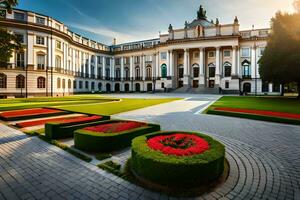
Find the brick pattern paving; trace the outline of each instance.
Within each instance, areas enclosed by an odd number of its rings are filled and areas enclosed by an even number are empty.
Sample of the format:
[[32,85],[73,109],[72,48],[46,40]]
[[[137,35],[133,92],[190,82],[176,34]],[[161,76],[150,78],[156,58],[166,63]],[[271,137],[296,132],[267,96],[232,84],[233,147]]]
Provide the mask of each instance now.
[[[300,167],[300,127],[233,118],[204,115],[195,115],[194,113],[202,108],[203,104],[195,105],[190,103],[185,104],[179,101],[155,106],[118,115],[119,118],[128,118],[160,123],[164,129],[187,130],[201,131],[210,135],[224,143],[227,151],[226,156],[230,164],[230,175],[226,182],[216,190],[197,198],[198,199],[300,199],[299,193]],[[95,166],[84,162],[54,146],[50,145],[35,137],[29,137],[18,131],[4,125],[0,124],[0,199],[175,199],[164,195],[144,189],[103,171]],[[121,153],[117,158],[123,163],[130,154],[130,149]],[[198,101],[204,98],[194,98],[185,101]],[[184,105],[189,105],[185,110]]]

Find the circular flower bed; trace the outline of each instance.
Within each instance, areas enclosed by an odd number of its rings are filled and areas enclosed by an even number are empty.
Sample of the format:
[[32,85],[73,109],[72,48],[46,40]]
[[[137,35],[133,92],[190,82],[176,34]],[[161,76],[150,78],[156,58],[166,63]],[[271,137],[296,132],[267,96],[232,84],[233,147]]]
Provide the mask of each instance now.
[[83,128],[74,132],[74,139],[75,147],[79,149],[92,152],[111,151],[120,149],[126,147],[130,146],[132,139],[138,136],[161,130],[160,129],[160,126],[156,124],[149,124],[141,122],[129,121],[113,120],[105,121],[101,123],[96,125]]
[[150,134],[141,136],[134,139],[132,143],[132,151],[131,168],[133,173],[140,179],[152,183],[164,185],[180,185],[206,183],[213,181],[221,175],[224,169],[225,153],[225,149],[222,144],[208,136],[200,133],[190,132],[157,132]]

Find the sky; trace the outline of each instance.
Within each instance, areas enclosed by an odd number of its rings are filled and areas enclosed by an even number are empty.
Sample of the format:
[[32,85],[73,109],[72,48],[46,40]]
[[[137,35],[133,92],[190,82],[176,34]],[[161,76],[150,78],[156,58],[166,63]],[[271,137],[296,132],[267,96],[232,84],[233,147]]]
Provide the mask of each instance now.
[[191,21],[196,18],[199,7],[202,4],[207,11],[207,15],[209,19],[214,19],[219,18],[220,24],[228,24],[233,23],[234,17],[237,16],[240,22],[240,30],[244,30],[251,29],[253,24],[255,28],[268,28],[269,26],[271,17],[279,10],[283,12],[294,12],[293,0],[19,0],[19,4],[17,8],[28,10],[50,16],[64,23],[73,31],[81,35],[108,45],[112,44],[113,38],[117,38],[117,43],[121,43],[149,39],[158,38],[159,32],[166,33],[168,29],[169,24],[172,24],[174,29],[179,28],[184,28],[184,21]]

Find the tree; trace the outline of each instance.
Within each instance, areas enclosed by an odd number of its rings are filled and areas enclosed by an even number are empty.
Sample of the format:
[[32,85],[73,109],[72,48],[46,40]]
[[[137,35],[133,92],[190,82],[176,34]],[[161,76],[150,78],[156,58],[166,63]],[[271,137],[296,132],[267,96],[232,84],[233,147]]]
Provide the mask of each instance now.
[[[13,51],[23,51],[22,46],[19,39],[14,35],[8,32],[6,29],[0,28],[0,66],[5,67],[6,67],[9,60],[12,55]],[[8,13],[12,11],[12,7],[17,5],[18,1],[16,0],[8,0],[2,1],[0,0],[0,6],[3,8],[7,9]]]
[[285,84],[286,83],[297,82],[298,86],[299,99],[300,97],[300,33],[300,13],[290,14],[283,14],[279,11],[272,20],[271,33],[268,43],[263,55],[259,61],[260,67],[259,72],[263,80],[268,81],[275,83]]

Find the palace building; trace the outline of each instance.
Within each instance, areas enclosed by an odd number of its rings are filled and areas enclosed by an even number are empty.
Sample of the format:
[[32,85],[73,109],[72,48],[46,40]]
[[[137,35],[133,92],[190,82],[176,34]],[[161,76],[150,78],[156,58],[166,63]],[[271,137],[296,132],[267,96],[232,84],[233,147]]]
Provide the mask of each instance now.
[[270,29],[246,30],[242,32],[239,28],[239,22],[237,17],[228,24],[220,24],[218,19],[211,21],[207,19],[206,12],[201,5],[195,19],[191,22],[186,21],[181,29],[174,29],[170,24],[165,34],[161,34],[155,39],[120,44],[106,45],[81,36],[69,30],[67,26],[51,17],[29,11],[14,9],[11,14],[0,8],[0,26],[19,37],[24,47],[24,52],[15,52],[11,58],[8,66],[0,66],[0,94],[1,98],[31,96],[62,96],[76,93],[105,92],[138,92],[165,91],[204,93],[214,93],[237,94],[241,92],[263,94],[279,94],[281,89],[279,85],[261,81],[258,71],[259,67],[258,61],[265,48],[270,31]]

